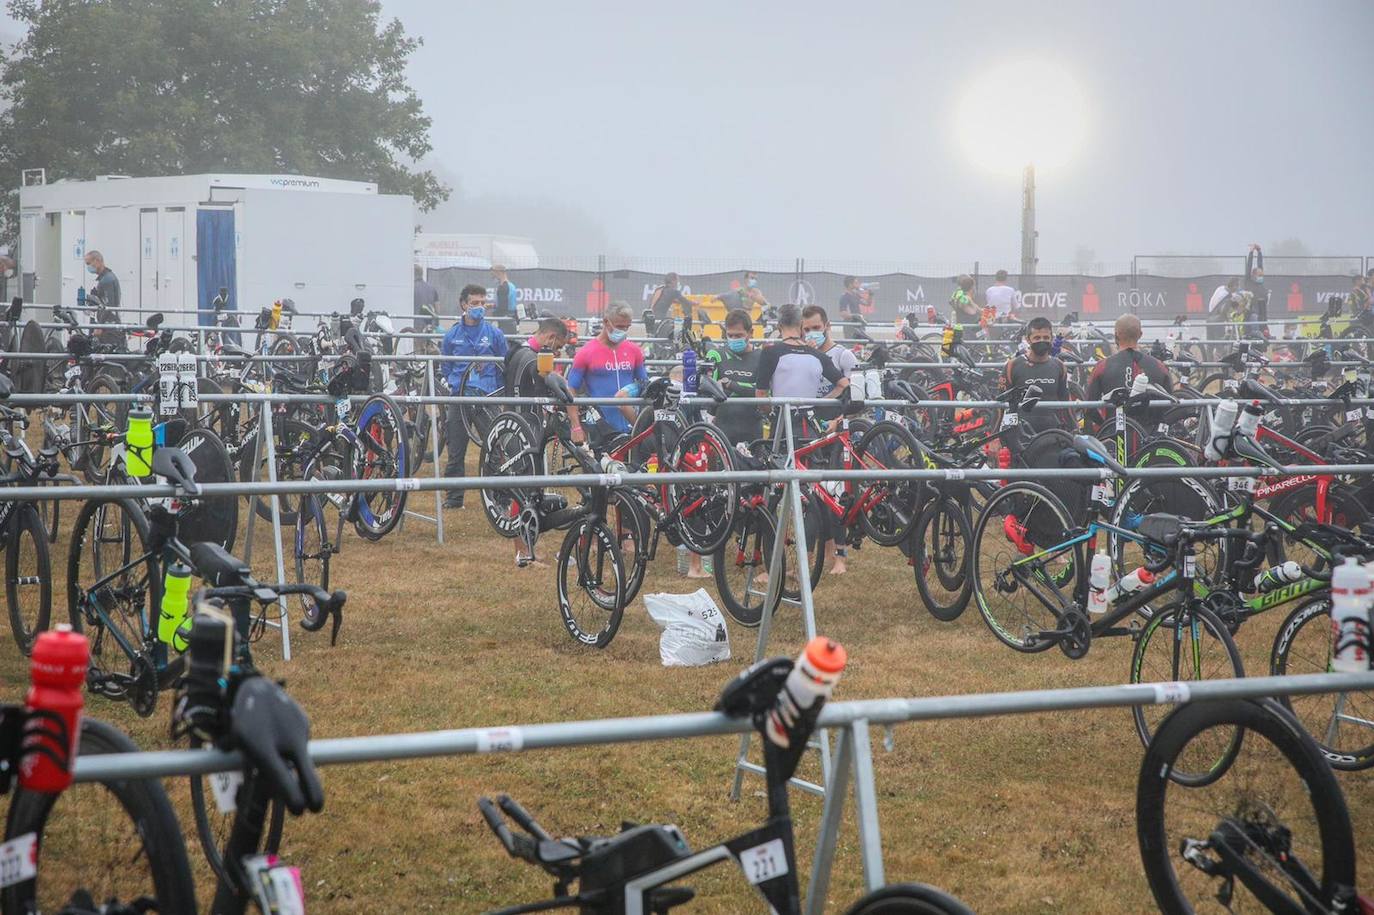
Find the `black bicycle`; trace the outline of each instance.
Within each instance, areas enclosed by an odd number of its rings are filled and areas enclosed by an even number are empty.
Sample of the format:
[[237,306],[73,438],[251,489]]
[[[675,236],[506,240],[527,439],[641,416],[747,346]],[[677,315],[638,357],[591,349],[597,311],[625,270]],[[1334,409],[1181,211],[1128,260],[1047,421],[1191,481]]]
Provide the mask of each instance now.
[[[758,663],[727,684],[714,708],[733,718],[750,718],[762,737],[767,782],[768,816],[763,826],[694,853],[680,830],[674,825],[625,824],[617,835],[556,839],[510,797],[480,798],[477,804],[488,825],[511,856],[539,866],[554,878],[554,898],[502,908],[488,915],[511,915],[576,907],[584,915],[665,913],[694,899],[694,889],[670,884],[722,861],[734,861],[776,914],[799,915],[802,906],[787,785],[813,732],[824,698],[818,696],[811,708],[796,714],[774,715],[770,720],[785,731],[785,746],[768,735],[770,716],[780,704],[780,695],[793,666],[792,659],[778,658]],[[866,895],[848,910],[849,915],[903,915],[909,913],[963,915],[972,911],[952,896],[921,883],[892,884]],[[509,817],[522,832],[513,832],[505,819]]]

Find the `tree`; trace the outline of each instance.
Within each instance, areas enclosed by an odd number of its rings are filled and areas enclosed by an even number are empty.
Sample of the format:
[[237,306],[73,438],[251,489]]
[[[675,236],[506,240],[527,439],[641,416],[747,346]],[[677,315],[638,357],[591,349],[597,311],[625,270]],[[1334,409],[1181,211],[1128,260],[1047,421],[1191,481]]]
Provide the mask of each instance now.
[[[285,172],[374,181],[383,192],[410,194],[426,210],[447,198],[448,191],[431,172],[409,166],[430,151],[429,120],[405,78],[405,62],[421,41],[407,36],[398,20],[382,23],[377,0],[17,0],[9,0],[10,14],[29,29],[0,72],[0,159],[4,187],[16,187],[22,168],[43,167],[52,178],[86,179],[108,173],[142,176],[221,172]],[[15,194],[7,193],[4,231],[12,237]]]

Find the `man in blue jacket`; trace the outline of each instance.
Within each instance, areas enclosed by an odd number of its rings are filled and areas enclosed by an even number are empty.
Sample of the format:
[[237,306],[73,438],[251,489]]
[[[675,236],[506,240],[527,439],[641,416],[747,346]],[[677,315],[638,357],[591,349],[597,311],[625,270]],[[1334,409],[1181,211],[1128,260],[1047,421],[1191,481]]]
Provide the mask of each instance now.
[[[470,284],[464,287],[460,295],[461,317],[447,333],[441,342],[441,354],[452,356],[505,356],[508,351],[507,339],[498,328],[486,319],[486,290],[480,285]],[[452,394],[490,394],[503,386],[503,361],[481,362],[456,360],[443,363]],[[450,405],[446,412],[448,458],[444,476],[455,477],[465,475],[465,462],[468,438],[460,413],[460,405]],[[464,504],[463,490],[449,492],[444,504],[447,508],[462,508]]]

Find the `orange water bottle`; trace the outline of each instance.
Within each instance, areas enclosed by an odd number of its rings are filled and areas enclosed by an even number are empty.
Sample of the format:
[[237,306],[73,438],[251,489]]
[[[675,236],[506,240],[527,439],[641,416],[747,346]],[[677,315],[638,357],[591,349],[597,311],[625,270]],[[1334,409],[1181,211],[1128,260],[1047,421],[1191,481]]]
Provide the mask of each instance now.
[[812,639],[798,658],[779,692],[775,705],[768,713],[765,729],[768,740],[784,749],[789,747],[793,730],[803,714],[812,708],[818,700],[828,699],[847,662],[847,654],[843,646],[833,640],[819,636]]

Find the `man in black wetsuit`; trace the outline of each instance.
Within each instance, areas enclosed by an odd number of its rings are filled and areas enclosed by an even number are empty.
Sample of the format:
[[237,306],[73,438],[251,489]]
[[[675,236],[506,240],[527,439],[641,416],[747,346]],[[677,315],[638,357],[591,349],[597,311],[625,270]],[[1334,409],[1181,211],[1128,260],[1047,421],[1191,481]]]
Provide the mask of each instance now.
[[[1171,393],[1173,389],[1173,382],[1168,368],[1149,354],[1138,349],[1142,328],[1139,318],[1127,313],[1116,320],[1114,330],[1117,352],[1097,364],[1092,371],[1084,397],[1090,401],[1100,400],[1104,395],[1120,387],[1130,388],[1137,374],[1144,373],[1152,383]],[[1152,408],[1139,415],[1129,414],[1154,426],[1165,408]]]
[[[1068,401],[1067,370],[1061,360],[1051,355],[1053,326],[1047,317],[1037,316],[1029,321],[1027,327],[1028,351],[1016,355],[1007,362],[999,380],[999,393],[1027,383],[1033,383],[1041,389],[1041,400]],[[1022,418],[1038,432],[1053,426],[1070,430],[1074,428],[1073,417],[1063,411],[1039,411]]]

